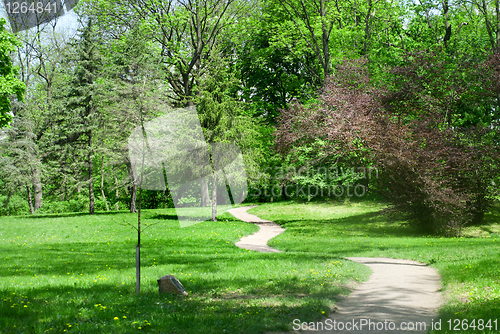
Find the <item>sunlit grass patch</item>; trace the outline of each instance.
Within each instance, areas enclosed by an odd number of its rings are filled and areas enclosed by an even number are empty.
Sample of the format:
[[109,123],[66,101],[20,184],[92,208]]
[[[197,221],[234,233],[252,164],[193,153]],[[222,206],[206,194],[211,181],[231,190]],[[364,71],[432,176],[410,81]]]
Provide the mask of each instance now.
[[[331,308],[337,295],[347,293],[344,283],[366,278],[368,272],[363,266],[341,259],[334,255],[298,252],[266,254],[240,249],[234,246],[234,241],[259,229],[254,225],[241,222],[226,213],[220,216],[218,222],[206,222],[183,228],[179,227],[174,210],[143,210],[144,224],[154,224],[142,236],[141,296],[135,296],[135,254],[136,232],[126,224],[136,223],[136,215],[123,212],[102,213],[92,216],[82,214],[42,215],[34,217],[0,217],[0,249],[2,261],[0,265],[0,324],[2,333],[129,333],[138,331],[160,333],[261,333],[291,329],[291,323],[295,317],[319,319],[323,313]],[[186,298],[158,294],[157,278],[172,273],[182,282],[190,295]]]
[[[382,214],[383,205],[367,202],[342,204],[322,203],[287,203],[266,204],[251,210],[254,214],[277,222],[287,229],[285,233],[273,239],[271,245],[282,250],[302,252],[318,253],[322,252],[340,257],[347,256],[376,256],[414,260],[433,265],[442,276],[443,290],[447,300],[440,312],[443,322],[452,319],[497,319],[500,312],[500,239],[496,233],[499,229],[500,215],[498,208],[494,208],[485,216],[485,225],[468,227],[463,231],[464,237],[454,238],[421,235],[403,221],[391,219]],[[479,332],[469,328],[460,333]]]

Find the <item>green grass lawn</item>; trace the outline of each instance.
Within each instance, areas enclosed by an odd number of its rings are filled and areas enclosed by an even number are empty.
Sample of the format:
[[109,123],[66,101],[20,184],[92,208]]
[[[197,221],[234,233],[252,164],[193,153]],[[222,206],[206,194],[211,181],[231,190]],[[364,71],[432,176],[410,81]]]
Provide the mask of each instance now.
[[[275,221],[287,229],[285,233],[272,240],[271,245],[287,252],[269,254],[243,250],[233,246],[236,240],[257,230],[256,226],[237,221],[227,213],[220,216],[218,222],[207,222],[180,229],[173,209],[143,211],[144,222],[155,224],[142,235],[142,292],[138,298],[135,294],[135,248],[136,232],[123,224],[136,222],[136,215],[122,212],[29,217],[0,217],[0,333],[125,333],[140,332],[163,333],[262,333],[290,330],[294,319],[319,320],[328,313],[335,301],[335,296],[348,293],[346,286],[353,281],[367,279],[369,272],[367,267],[342,259],[346,256],[381,256],[416,260],[433,265],[442,275],[444,292],[447,301],[440,313],[444,322],[449,319],[497,319],[500,314],[500,243],[497,211],[488,214],[486,225],[467,229],[465,238],[444,238],[420,235],[401,221],[391,220],[380,214],[383,205],[368,202],[344,204],[328,203],[285,203],[264,204],[250,211],[264,218]],[[157,278],[171,273],[179,278],[189,293],[188,297],[158,294]]]
[[[365,267],[321,251],[264,254],[240,249],[233,245],[236,240],[257,230],[256,226],[237,221],[227,213],[220,216],[218,222],[207,222],[180,229],[174,209],[143,211],[144,222],[157,224],[145,231],[142,237],[142,288],[140,297],[135,296],[135,254],[136,232],[122,224],[136,222],[136,215],[127,213],[101,213],[91,216],[84,214],[26,217],[0,217],[0,333],[126,333],[139,332],[162,333],[260,333],[290,329],[294,318],[320,319],[322,315],[328,313],[336,295],[348,293],[345,283],[366,278],[369,272]],[[174,274],[188,290],[189,296],[159,295],[156,279],[167,274]]]
[[[440,312],[444,329],[449,319],[454,329],[458,319],[466,319],[470,324],[475,318],[475,325],[480,319],[496,321],[500,330],[500,239],[498,235],[500,228],[500,216],[498,208],[489,213],[483,226],[466,228],[462,238],[449,238],[421,235],[402,221],[392,220],[381,214],[382,205],[368,202],[341,204],[314,203],[304,204],[288,203],[262,205],[250,211],[263,218],[275,221],[287,229],[285,233],[272,240],[270,245],[283,250],[292,252],[323,253],[338,257],[353,256],[384,257],[409,259],[431,264],[442,276],[443,291],[446,302]],[[481,332],[477,330],[447,331],[451,333]],[[498,333],[497,329],[485,332]]]

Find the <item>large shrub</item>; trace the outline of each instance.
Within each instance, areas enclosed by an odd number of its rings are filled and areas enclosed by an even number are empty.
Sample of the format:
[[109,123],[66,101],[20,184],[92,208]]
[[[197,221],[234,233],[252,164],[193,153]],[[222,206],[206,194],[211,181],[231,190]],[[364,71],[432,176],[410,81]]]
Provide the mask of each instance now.
[[[287,156],[300,154],[300,148],[320,139],[325,144],[315,152],[317,157],[341,155],[358,164],[373,164],[381,172],[377,182],[377,192],[384,196],[392,205],[392,209],[406,214],[410,222],[428,232],[451,231],[455,232],[474,219],[480,219],[493,195],[489,186],[498,173],[498,159],[495,127],[487,124],[457,124],[449,115],[462,114],[462,118],[471,117],[471,111],[478,112],[478,106],[487,98],[479,92],[463,89],[452,76],[463,78],[474,72],[470,67],[465,71],[454,74],[448,69],[435,70],[435,75],[448,75],[449,81],[441,84],[456,88],[454,94],[450,94],[446,87],[438,86],[439,79],[433,84],[425,81],[425,64],[429,65],[429,59],[434,60],[433,66],[444,66],[433,59],[422,57],[421,63],[415,62],[404,68],[395,68],[391,73],[393,80],[391,89],[376,89],[370,82],[366,63],[363,59],[347,61],[327,80],[319,104],[306,108],[298,103],[282,113],[276,134],[277,150]],[[463,96],[474,97],[475,101],[465,101]],[[480,85],[468,85],[475,89]],[[480,79],[487,81],[488,76]]]

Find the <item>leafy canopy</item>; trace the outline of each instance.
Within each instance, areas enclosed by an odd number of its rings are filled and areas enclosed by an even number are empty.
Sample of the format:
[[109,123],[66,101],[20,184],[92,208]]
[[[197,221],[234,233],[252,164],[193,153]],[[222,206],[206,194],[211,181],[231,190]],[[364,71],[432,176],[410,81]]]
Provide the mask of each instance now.
[[0,128],[7,126],[12,119],[10,97],[15,94],[19,100],[23,100],[23,95],[25,91],[25,84],[16,77],[18,73],[18,68],[13,66],[10,54],[11,52],[16,50],[16,46],[20,45],[20,43],[14,35],[5,28],[6,21],[4,18],[0,18]]

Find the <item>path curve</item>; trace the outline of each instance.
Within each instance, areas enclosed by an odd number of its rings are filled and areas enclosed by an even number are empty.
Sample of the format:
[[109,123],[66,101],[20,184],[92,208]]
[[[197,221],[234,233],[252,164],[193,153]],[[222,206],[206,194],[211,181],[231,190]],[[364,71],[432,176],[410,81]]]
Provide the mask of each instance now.
[[229,210],[227,211],[235,217],[245,222],[257,224],[260,228],[257,232],[251,235],[241,238],[235,245],[240,248],[262,252],[282,252],[267,245],[268,241],[278,235],[286,231],[273,221],[264,220],[255,215],[248,213],[247,210],[257,206],[248,206],[246,207],[241,207]]
[[[318,331],[318,325],[315,331],[301,331],[305,333],[334,333],[338,334],[353,333],[361,334],[376,333],[426,333],[438,319],[437,312],[443,301],[440,291],[441,286],[440,282],[441,278],[435,269],[418,262],[407,260],[384,258],[351,257],[346,259],[367,265],[373,272],[368,280],[355,289],[350,295],[337,303],[335,312],[330,314],[328,322],[332,326],[334,319],[337,323],[342,322],[344,327],[348,323],[358,323],[359,330],[342,330],[338,327],[334,330],[327,327]],[[417,323],[426,322],[425,330],[417,330]],[[369,323],[360,328],[362,319],[366,322],[371,320],[372,326],[370,331],[368,327]],[[323,319],[323,325],[327,326],[327,319]],[[380,322],[379,331],[375,326]],[[405,330],[401,330],[400,326],[406,326]],[[408,330],[412,325],[415,330]],[[388,323],[394,323],[394,327]]]
[[[314,322],[311,330],[306,330],[301,326],[300,333],[309,333],[324,334],[328,333],[343,334],[367,334],[426,333],[438,319],[437,311],[443,302],[443,297],[439,291],[441,287],[441,278],[435,269],[425,264],[409,260],[382,258],[348,257],[349,260],[367,265],[372,271],[369,280],[361,284],[348,296],[336,303],[336,310],[326,318],[319,322]],[[258,232],[241,239],[236,245],[241,248],[263,252],[281,252],[267,245],[268,240],[286,231],[278,225],[248,213],[247,210],[256,206],[249,206],[228,210],[232,215],[243,221],[257,224],[260,228]],[[425,321],[426,330],[401,330],[400,326],[404,323],[408,326],[414,326]],[[298,319],[297,324],[307,323],[310,327],[311,319]],[[352,329],[346,328],[348,323],[358,325]],[[338,327],[339,323],[343,324],[344,330]],[[322,331],[320,327],[319,323],[324,327]],[[363,321],[365,327],[360,327]],[[334,323],[336,328],[330,328]],[[368,328],[371,321],[372,327]],[[391,322],[395,327],[394,331]]]

